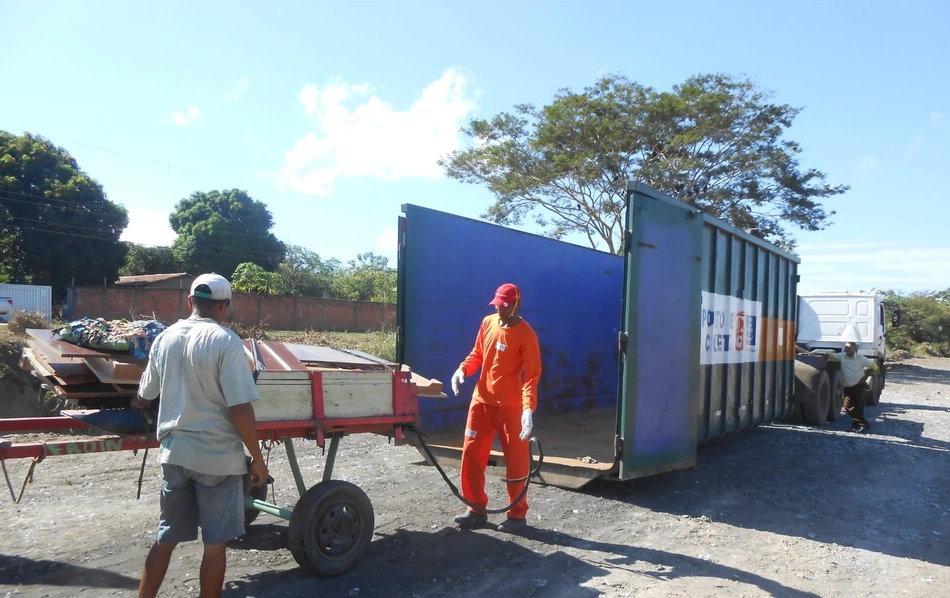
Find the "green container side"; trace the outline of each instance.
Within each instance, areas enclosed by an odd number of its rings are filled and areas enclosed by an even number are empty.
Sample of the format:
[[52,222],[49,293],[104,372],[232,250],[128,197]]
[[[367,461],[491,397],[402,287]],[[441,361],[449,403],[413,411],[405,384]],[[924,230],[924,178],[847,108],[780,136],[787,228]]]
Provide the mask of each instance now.
[[628,184],[627,232],[624,252],[623,333],[626,340],[621,363],[618,409],[618,433],[621,449],[620,478],[627,479],[695,465],[697,445],[788,414],[794,390],[794,330],[798,258],[750,234],[639,183]]

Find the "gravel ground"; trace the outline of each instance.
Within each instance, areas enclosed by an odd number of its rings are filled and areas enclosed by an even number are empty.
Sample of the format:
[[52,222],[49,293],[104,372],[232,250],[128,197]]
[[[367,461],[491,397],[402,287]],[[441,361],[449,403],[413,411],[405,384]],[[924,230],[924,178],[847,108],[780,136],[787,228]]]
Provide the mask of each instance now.
[[[698,468],[623,483],[595,482],[579,492],[533,486],[529,517],[532,528],[518,537],[492,530],[458,531],[450,519],[463,510],[432,467],[426,466],[414,448],[390,446],[382,436],[359,435],[343,439],[333,477],[356,483],[370,496],[375,513],[375,536],[365,557],[353,570],[332,578],[312,577],[299,568],[287,549],[287,522],[264,513],[230,549],[225,596],[463,596],[839,596],[947,596],[950,580],[950,360],[911,360],[891,367],[880,406],[868,408],[872,434],[852,435],[847,416],[820,429],[781,424],[759,428],[701,447]],[[0,502],[0,597],[134,596],[142,564],[154,536],[158,510],[158,466],[149,454],[141,500],[134,499],[142,454],[118,453],[50,458],[39,465],[21,503]],[[199,543],[187,543],[177,549],[163,587],[163,596],[198,596]],[[270,454],[276,503],[292,508],[297,493],[282,449]],[[312,443],[296,444],[304,477],[312,484],[320,478],[325,458]],[[6,462],[17,491],[29,462]],[[504,493],[498,477],[489,478],[489,493],[500,502]]]

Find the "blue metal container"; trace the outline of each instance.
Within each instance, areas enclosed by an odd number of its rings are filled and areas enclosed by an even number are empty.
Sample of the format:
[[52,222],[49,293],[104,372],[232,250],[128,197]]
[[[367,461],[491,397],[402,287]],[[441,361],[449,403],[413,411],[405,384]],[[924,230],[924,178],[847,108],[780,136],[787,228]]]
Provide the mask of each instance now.
[[[488,304],[497,286],[510,281],[522,288],[523,316],[539,334],[543,367],[535,432],[545,445],[545,481],[574,488],[596,477],[627,479],[695,465],[698,444],[788,414],[794,394],[794,320],[797,259],[787,252],[642,185],[631,182],[628,188],[628,207],[623,256],[614,255],[412,205],[404,206],[399,226],[398,359],[421,374],[444,381],[448,398],[420,398],[421,420],[441,460],[458,460],[473,381],[468,382],[460,397],[453,397],[447,381],[472,347],[480,320],[494,311]],[[497,450],[491,463],[504,463]]]

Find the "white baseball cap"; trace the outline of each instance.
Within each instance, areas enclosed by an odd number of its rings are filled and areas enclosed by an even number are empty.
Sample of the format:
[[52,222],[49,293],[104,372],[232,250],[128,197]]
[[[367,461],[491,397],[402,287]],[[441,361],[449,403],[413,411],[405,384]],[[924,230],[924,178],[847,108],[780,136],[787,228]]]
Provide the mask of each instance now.
[[218,301],[231,299],[232,292],[230,283],[223,277],[217,274],[212,273],[199,275],[191,284],[190,296]]

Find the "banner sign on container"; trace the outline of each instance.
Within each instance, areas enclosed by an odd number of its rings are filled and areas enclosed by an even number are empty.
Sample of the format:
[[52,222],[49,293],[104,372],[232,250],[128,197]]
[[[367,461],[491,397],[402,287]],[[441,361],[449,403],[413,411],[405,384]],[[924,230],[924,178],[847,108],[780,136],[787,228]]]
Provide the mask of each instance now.
[[762,307],[761,302],[703,291],[702,296],[701,351],[700,365],[727,364],[754,362],[759,361],[759,348]]

